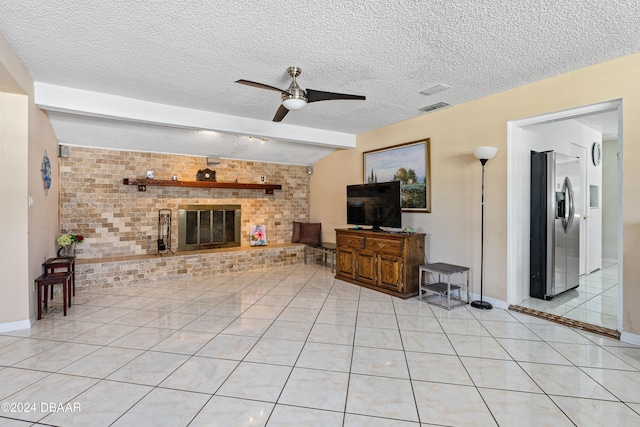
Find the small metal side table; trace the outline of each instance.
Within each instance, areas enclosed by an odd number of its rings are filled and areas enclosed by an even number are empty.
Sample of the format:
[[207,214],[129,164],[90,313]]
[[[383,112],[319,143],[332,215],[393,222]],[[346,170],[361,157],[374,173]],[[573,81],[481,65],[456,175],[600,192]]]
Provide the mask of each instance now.
[[330,257],[332,272],[335,272],[336,266],[336,259],[335,261],[336,253],[336,243],[323,243],[317,246],[306,245],[304,249],[304,254],[305,264],[308,264],[307,256],[313,253],[319,254],[323,255],[323,261],[326,266],[327,256],[328,254]]
[[[443,263],[435,263],[431,264],[424,264],[419,266],[419,278],[420,282],[419,297],[420,300],[450,310],[455,307],[461,305],[469,304],[469,268],[467,267]],[[423,273],[430,273],[437,274],[437,281],[434,283],[424,283],[423,278]],[[459,284],[452,284],[451,279],[454,274],[462,274],[466,275],[465,280]],[[466,300],[463,299],[460,292],[461,288],[465,290]],[[453,295],[453,292],[457,293],[457,296]]]

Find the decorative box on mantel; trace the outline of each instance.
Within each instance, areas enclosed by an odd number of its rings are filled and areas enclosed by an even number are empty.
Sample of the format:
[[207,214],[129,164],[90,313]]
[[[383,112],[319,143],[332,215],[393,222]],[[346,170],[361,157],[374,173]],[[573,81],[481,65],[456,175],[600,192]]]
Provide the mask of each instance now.
[[146,191],[146,186],[182,187],[213,188],[242,189],[253,190],[251,189],[265,190],[265,194],[274,194],[274,190],[281,190],[283,185],[277,184],[264,184],[242,183],[226,183],[211,181],[188,181],[168,180],[148,179],[144,178],[140,179],[123,178],[123,185],[131,185],[138,186],[138,191]]

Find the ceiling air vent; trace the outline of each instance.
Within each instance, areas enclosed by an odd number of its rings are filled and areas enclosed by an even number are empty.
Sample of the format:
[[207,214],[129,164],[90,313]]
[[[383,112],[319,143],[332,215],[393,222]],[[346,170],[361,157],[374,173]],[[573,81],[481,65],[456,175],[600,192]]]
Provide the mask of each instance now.
[[432,95],[440,92],[450,88],[451,86],[441,83],[438,84],[419,92],[422,94],[427,95]]
[[421,111],[425,112],[429,112],[446,107],[450,105],[450,104],[443,102],[439,102],[419,109]]

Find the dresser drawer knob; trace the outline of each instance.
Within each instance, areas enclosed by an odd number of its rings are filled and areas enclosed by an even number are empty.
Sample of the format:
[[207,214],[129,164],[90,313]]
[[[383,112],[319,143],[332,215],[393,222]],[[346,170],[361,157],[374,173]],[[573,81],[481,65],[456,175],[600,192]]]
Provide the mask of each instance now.
[[383,248],[387,246],[383,243],[379,243],[378,246],[381,248]]

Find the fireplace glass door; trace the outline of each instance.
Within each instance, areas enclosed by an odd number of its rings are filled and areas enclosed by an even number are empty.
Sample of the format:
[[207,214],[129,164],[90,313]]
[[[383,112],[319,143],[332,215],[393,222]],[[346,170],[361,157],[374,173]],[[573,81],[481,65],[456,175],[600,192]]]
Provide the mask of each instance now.
[[178,232],[179,242],[179,250],[194,250],[211,248],[240,246],[240,228],[241,222],[240,215],[241,211],[239,205],[181,205],[179,211],[179,228]]

